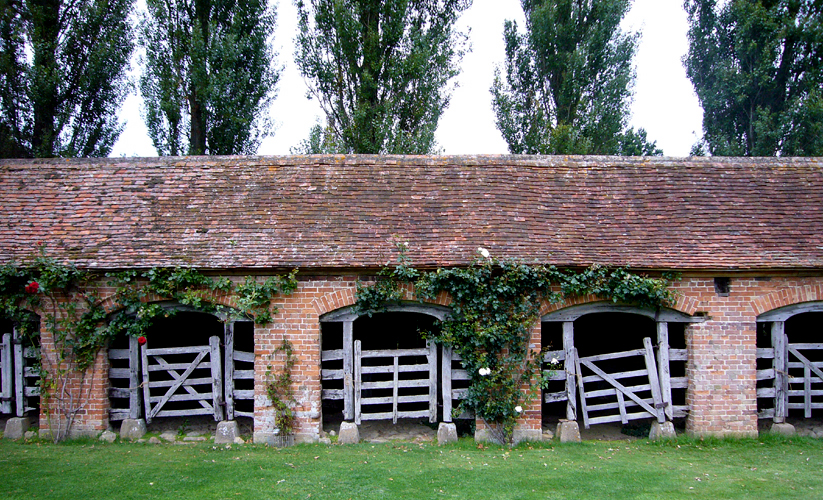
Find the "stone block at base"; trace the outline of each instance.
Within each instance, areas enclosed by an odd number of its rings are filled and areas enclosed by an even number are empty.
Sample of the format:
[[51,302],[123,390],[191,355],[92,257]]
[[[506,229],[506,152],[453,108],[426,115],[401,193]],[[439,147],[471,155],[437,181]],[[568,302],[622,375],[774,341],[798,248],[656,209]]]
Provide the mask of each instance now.
[[458,439],[456,428],[456,425],[453,423],[441,422],[439,425],[437,435],[438,444],[441,445],[457,441]]
[[786,423],[774,423],[771,427],[770,432],[776,434],[787,436],[795,436],[797,433],[795,428],[792,424]]
[[120,431],[120,438],[123,440],[136,440],[142,438],[147,432],[145,419],[126,419],[122,421]]
[[235,442],[235,438],[239,437],[240,431],[237,422],[233,420],[223,421],[218,423],[214,439],[214,444],[231,444]]
[[559,440],[561,443],[570,442],[581,442],[581,437],[578,423],[577,421],[561,419],[558,423],[555,438]]
[[117,436],[115,433],[109,430],[106,430],[100,435],[99,440],[105,442],[109,443],[113,443],[116,440]]
[[342,422],[340,428],[338,440],[338,444],[355,444],[360,441],[359,432],[358,426],[352,422]]
[[673,423],[669,421],[662,423],[656,421],[652,422],[649,436],[649,440],[672,439],[676,437],[676,435]]
[[23,438],[30,425],[29,419],[26,417],[14,417],[7,420],[3,436],[7,439],[17,440]]

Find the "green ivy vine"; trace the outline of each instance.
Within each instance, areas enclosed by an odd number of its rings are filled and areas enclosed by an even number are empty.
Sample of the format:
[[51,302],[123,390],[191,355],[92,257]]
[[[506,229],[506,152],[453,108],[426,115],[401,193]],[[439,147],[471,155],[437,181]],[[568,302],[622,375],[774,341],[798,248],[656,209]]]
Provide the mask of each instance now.
[[275,376],[273,365],[267,365],[267,375],[266,392],[275,410],[275,424],[279,432],[284,435],[290,435],[293,431],[296,419],[293,408],[296,403],[292,385],[292,370],[297,361],[293,346],[289,341],[284,339],[279,347],[272,352],[272,360],[281,354],[283,358],[283,366]]
[[440,268],[433,271],[421,271],[412,266],[407,255],[407,244],[397,244],[399,252],[398,265],[381,269],[376,281],[368,285],[358,284],[356,306],[359,312],[369,314],[382,310],[386,305],[400,302],[406,294],[402,284],[413,284],[416,298],[422,301],[433,301],[443,291],[451,297],[451,315],[439,324],[439,331],[423,332],[424,336],[451,348],[460,355],[471,380],[465,397],[455,412],[471,411],[484,422],[498,441],[511,444],[516,423],[531,400],[538,395],[543,384],[539,351],[530,347],[531,330],[538,321],[541,308],[545,303],[556,303],[567,298],[591,294],[617,302],[635,304],[645,307],[656,308],[672,303],[676,297],[669,287],[675,276],[668,273],[657,279],[620,269],[593,266],[582,271],[561,270],[552,266],[532,265],[513,260],[493,258],[486,249],[478,248],[479,257],[466,267]]

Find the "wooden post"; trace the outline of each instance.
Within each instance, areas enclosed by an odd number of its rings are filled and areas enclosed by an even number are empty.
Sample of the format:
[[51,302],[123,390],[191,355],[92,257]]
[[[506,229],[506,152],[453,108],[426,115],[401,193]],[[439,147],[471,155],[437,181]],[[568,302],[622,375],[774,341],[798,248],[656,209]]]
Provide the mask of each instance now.
[[565,354],[564,367],[566,374],[567,410],[567,420],[576,420],[577,409],[576,408],[576,396],[575,363],[574,332],[574,322],[564,322],[562,327],[563,333],[563,346]]
[[148,343],[147,342],[140,347],[142,371],[142,376],[143,396],[145,412],[145,418],[146,424],[150,424],[152,417],[152,409],[150,397],[149,374],[149,366],[147,352],[147,347]]
[[16,404],[16,417],[23,417],[27,410],[27,401],[25,392],[26,384],[24,373],[25,365],[25,360],[23,342],[15,327],[13,331],[14,379],[14,385]]
[[361,341],[354,341],[354,388],[353,392],[354,400],[354,413],[353,417],[356,424],[361,425],[361,399],[360,395],[361,391],[360,387],[361,385]]
[[429,351],[427,356],[429,368],[429,395],[430,417],[430,422],[433,423],[437,421],[438,382],[437,369],[437,345],[431,341],[427,341],[427,347]]
[[11,413],[12,389],[13,385],[12,364],[12,338],[11,334],[7,333],[2,336],[2,342],[0,352],[0,413]]
[[398,411],[399,385],[399,356],[393,356],[393,384],[392,407],[392,418],[393,424],[397,424]]
[[645,349],[645,359],[654,406],[658,422],[663,423],[667,420],[664,411],[664,402],[661,394],[660,383],[657,372],[657,366],[655,362],[653,348],[650,337],[645,337],[643,341]]
[[210,352],[210,363],[212,375],[212,387],[213,395],[212,399],[213,403],[215,421],[221,421],[224,419],[223,414],[223,386],[222,371],[220,349],[220,339],[216,335],[209,338]]
[[226,420],[234,420],[234,327],[234,322],[227,321],[224,325],[224,337],[225,373],[224,384],[225,386],[224,395],[226,406]]
[[669,420],[673,420],[673,410],[670,367],[670,363],[668,322],[657,322],[658,348],[658,368],[662,401],[666,405],[664,410],[666,416]]
[[[588,416],[588,410],[586,400],[586,395],[584,386],[581,366],[579,356],[576,347],[573,351],[572,357],[574,361],[574,368],[579,391],[581,410],[583,416],[584,426],[587,430],[590,426]],[[569,418],[569,420],[575,420],[570,418]]]
[[140,419],[141,402],[139,369],[140,361],[140,348],[137,337],[129,336],[129,419]]
[[452,380],[451,376],[452,356],[452,348],[447,346],[443,346],[442,351],[441,365],[442,381],[443,415],[443,421],[447,423],[452,422]]
[[343,324],[343,376],[344,386],[343,390],[344,406],[344,419],[351,422],[354,418],[353,396],[354,392],[353,375],[353,321],[345,321]]
[[774,423],[783,423],[787,415],[788,383],[788,361],[784,322],[780,321],[774,321],[771,328],[772,345],[774,349],[773,367],[775,376],[774,382],[775,386],[774,419]]

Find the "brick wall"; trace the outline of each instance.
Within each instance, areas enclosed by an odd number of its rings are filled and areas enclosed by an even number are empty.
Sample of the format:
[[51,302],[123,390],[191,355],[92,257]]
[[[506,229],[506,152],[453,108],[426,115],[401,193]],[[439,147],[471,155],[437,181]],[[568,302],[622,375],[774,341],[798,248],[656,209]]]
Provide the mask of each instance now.
[[[688,314],[702,314],[708,318],[705,322],[690,325],[686,330],[689,384],[687,397],[690,408],[688,431],[697,434],[728,435],[754,435],[757,430],[755,384],[756,315],[778,307],[809,301],[823,301],[823,277],[774,277],[770,279],[731,278],[729,297],[717,296],[712,278],[686,277],[674,286],[681,295],[673,308]],[[302,277],[296,292],[289,297],[277,297],[274,302],[279,311],[271,324],[255,327],[255,373],[254,438],[263,441],[275,430],[274,417],[265,390],[266,375],[269,365],[277,370],[278,360],[272,361],[272,352],[287,338],[295,347],[298,360],[293,372],[298,403],[296,410],[298,421],[296,432],[298,441],[315,441],[321,430],[321,405],[320,358],[321,334],[320,317],[325,313],[352,305],[355,299],[356,278],[351,276],[337,277]],[[77,432],[97,432],[108,427],[108,362],[102,352],[87,378],[83,407],[74,425]],[[527,433],[539,432],[541,423],[539,397],[526,410],[520,429]],[[42,343],[45,354],[53,353],[54,345],[49,333],[43,330]],[[545,311],[597,300],[593,297],[585,297],[566,304],[548,306]],[[533,331],[532,346],[540,347],[540,328],[538,324]],[[232,306],[231,298],[214,295],[212,300]],[[74,376],[68,390],[79,390],[80,377]],[[437,302],[442,305],[448,305],[448,298],[442,295]],[[48,425],[45,415],[41,415],[41,427]]]

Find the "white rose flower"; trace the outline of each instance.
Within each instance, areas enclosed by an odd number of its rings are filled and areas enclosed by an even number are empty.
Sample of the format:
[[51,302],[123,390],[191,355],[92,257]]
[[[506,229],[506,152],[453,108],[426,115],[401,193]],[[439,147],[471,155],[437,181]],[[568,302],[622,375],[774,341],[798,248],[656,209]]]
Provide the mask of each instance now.
[[553,357],[550,362],[552,364],[558,364],[559,362],[559,360],[557,358]]
[[482,368],[480,368],[478,372],[481,376],[486,376],[490,374],[491,372],[490,368],[486,367]]
[[487,259],[490,257],[490,253],[486,248],[482,247],[478,247],[477,251],[482,257]]
[[522,413],[523,410],[521,406],[519,405],[515,407],[515,411],[518,413]]

